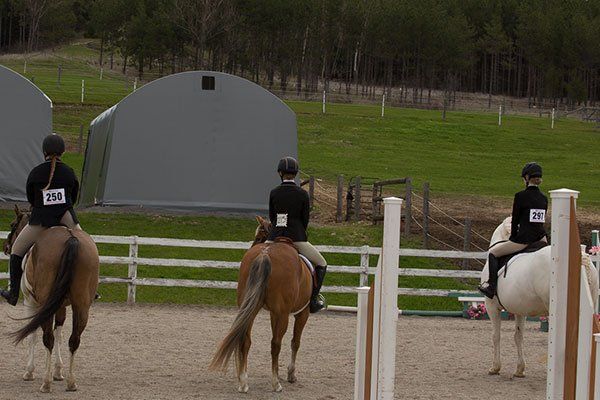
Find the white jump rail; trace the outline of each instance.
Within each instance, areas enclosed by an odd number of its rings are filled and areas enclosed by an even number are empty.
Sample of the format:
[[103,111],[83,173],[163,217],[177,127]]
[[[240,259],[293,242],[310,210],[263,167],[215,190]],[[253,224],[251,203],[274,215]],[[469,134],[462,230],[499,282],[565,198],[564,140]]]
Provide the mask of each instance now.
[[[151,266],[226,269],[239,269],[239,262],[190,259],[147,258],[138,256],[139,246],[157,246],[235,250],[247,250],[252,242],[198,240],[125,236],[91,235],[95,242],[101,244],[117,244],[129,246],[129,256],[100,256],[101,263],[107,265],[128,265],[128,277],[100,277],[100,283],[122,283],[128,285],[128,303],[136,303],[136,286],[151,286],[205,288],[236,289],[236,282],[181,279],[138,278],[137,269],[138,265]],[[321,246],[316,246],[319,251],[326,253],[353,254],[360,255],[360,266],[332,265],[328,267],[328,272],[356,274],[360,275],[358,286],[368,285],[368,275],[375,275],[375,268],[369,266],[369,256],[381,254],[381,247],[359,246]],[[479,279],[480,271],[427,269],[415,268],[399,268],[398,272],[399,276]],[[401,248],[398,254],[403,257],[447,258],[452,259],[486,259],[486,252],[471,252],[411,249]],[[475,294],[474,291],[438,289],[398,288],[398,295],[443,297]],[[347,293],[356,294],[356,287],[344,286],[327,286],[322,289],[327,293]],[[331,310],[348,311],[355,311],[357,307],[329,306]],[[8,232],[0,231],[0,239],[6,239]],[[0,273],[0,279],[8,279],[8,273]],[[600,256],[593,256],[592,261],[600,261]],[[8,260],[7,256],[0,254],[0,260]]]

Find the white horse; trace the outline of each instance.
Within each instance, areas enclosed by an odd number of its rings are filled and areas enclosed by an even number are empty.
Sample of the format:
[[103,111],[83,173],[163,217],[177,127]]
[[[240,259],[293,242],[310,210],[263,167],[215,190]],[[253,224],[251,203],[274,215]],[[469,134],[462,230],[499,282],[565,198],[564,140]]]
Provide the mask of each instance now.
[[[544,316],[548,315],[551,259],[551,247],[547,246],[535,252],[522,254],[517,256],[510,260],[506,277],[504,277],[504,267],[499,272],[497,291],[498,295],[493,299],[485,298],[485,303],[488,314],[493,326],[493,364],[489,371],[490,376],[498,374],[501,368],[500,355],[501,312],[503,309],[515,315],[516,330],[514,337],[517,349],[518,359],[517,368],[514,377],[524,377],[525,364],[522,347],[524,322],[526,317]],[[584,266],[594,303],[598,301],[598,273],[587,254],[582,251],[582,266]],[[495,230],[490,241],[490,246],[500,241],[508,240],[511,232],[511,218],[507,217]],[[482,283],[488,280],[488,265],[486,261],[481,277]]]

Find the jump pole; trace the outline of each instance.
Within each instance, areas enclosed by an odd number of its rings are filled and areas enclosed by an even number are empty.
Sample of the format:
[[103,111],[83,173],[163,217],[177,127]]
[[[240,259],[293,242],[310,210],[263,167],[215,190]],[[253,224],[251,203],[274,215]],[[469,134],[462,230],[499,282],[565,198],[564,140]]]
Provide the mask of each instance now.
[[[363,288],[359,288],[359,308],[357,322],[357,343],[355,371],[355,400],[394,400],[394,394],[396,337],[398,314],[397,300],[398,290],[398,276],[401,210],[403,200],[395,197],[383,199],[384,207],[384,230],[382,252],[376,270],[373,293],[372,331],[369,332],[370,316],[364,310],[366,305],[365,294],[370,292]],[[372,333],[372,346],[367,345],[368,338]],[[368,372],[369,368],[367,361],[371,356],[370,377]],[[364,389],[370,387],[370,391]]]

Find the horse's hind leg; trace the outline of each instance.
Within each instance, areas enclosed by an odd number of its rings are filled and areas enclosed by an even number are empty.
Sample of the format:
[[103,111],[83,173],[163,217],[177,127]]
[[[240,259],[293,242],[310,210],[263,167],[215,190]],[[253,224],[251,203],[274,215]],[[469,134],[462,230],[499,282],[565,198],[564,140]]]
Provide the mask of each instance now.
[[488,315],[492,323],[493,329],[493,364],[488,373],[491,375],[495,375],[499,374],[501,368],[500,351],[501,318],[501,312],[495,304],[486,300],[486,307]]
[[[35,363],[34,365],[35,348],[38,338],[38,330],[33,331],[27,339],[28,343],[28,360],[27,362],[26,371],[23,376],[23,380],[27,381],[31,381],[34,379],[34,375]],[[28,315],[32,315],[37,311],[37,306],[33,303],[26,297],[24,301],[24,304],[27,310]]]
[[272,339],[271,344],[272,368],[272,383],[273,391],[278,392],[282,391],[282,387],[279,381],[278,371],[279,371],[278,361],[282,340],[287,329],[289,317],[287,313],[285,314],[271,312]]
[[291,355],[291,361],[288,367],[288,382],[293,383],[297,381],[295,373],[295,365],[297,353],[300,346],[301,339],[302,333],[309,316],[309,310],[307,306],[301,313],[296,315],[295,318],[293,336],[291,343],[292,354]]
[[40,391],[44,393],[49,393],[51,389],[52,377],[52,352],[54,345],[54,336],[52,328],[53,321],[54,320],[50,319],[42,325],[43,335],[43,342],[45,347],[47,351],[46,364],[46,371]]
[[89,309],[89,304],[86,306],[72,304],[73,318],[73,324],[72,333],[69,340],[70,357],[69,364],[69,372],[67,378],[67,391],[76,391],[77,389],[74,372],[74,360],[75,354],[80,344],[80,338],[82,333],[87,325]]
[[247,393],[249,389],[248,380],[247,364],[248,362],[248,355],[251,344],[251,337],[252,323],[247,330],[245,338],[243,342],[240,356],[237,360],[237,368],[239,384],[238,391],[241,393]]
[[60,381],[64,380],[64,377],[62,371],[64,365],[61,354],[62,334],[62,330],[66,317],[66,307],[60,308],[55,315],[55,325],[54,329],[55,343],[55,361],[53,377],[54,381]]
[[525,363],[523,355],[523,347],[522,349],[523,341],[523,333],[525,317],[523,316],[515,315],[515,332],[514,337],[517,350],[518,360],[516,373],[512,376],[521,378],[525,376],[524,372],[525,368]]

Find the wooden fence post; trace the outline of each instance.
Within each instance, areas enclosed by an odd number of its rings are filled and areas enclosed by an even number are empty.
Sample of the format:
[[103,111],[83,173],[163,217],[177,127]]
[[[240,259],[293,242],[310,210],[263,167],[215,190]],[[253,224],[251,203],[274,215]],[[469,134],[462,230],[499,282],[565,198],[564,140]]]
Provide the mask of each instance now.
[[361,177],[357,175],[355,182],[355,187],[354,208],[354,216],[356,221],[360,221],[361,201]]
[[412,180],[409,176],[406,179],[406,185],[405,208],[405,236],[410,234],[412,214],[411,210],[412,202]]
[[78,153],[81,154],[82,154],[83,148],[83,125],[80,125],[79,135],[78,140]]
[[61,84],[62,67],[62,65],[59,65],[58,68],[58,78],[57,82],[60,87]]
[[337,203],[336,218],[336,222],[342,222],[343,215],[343,190],[344,180],[343,175],[338,175],[337,184]]
[[129,250],[129,255],[132,259],[128,267],[128,277],[130,281],[128,284],[128,289],[127,304],[135,304],[136,300],[136,285],[135,281],[137,278],[137,265],[138,249],[137,236],[132,236],[133,241],[130,245]]
[[425,182],[423,186],[423,244],[425,249],[429,249],[429,191],[430,187],[429,182]]
[[[464,231],[464,242],[463,251],[468,252],[470,248],[472,229],[472,220],[468,218],[465,220]],[[469,259],[463,259],[462,266],[463,269],[468,269],[469,267]]]
[[315,177],[311,176],[309,178],[309,204],[311,209],[313,208],[314,202],[314,178]]

